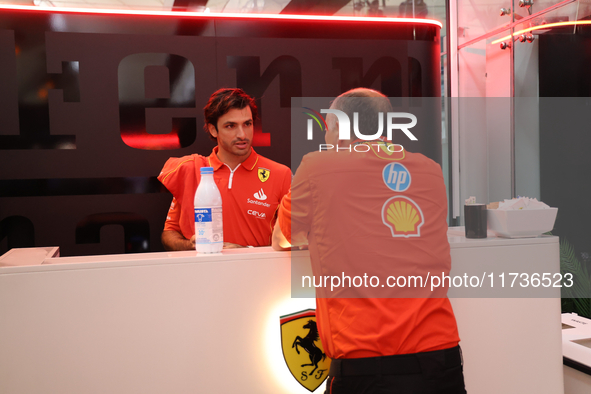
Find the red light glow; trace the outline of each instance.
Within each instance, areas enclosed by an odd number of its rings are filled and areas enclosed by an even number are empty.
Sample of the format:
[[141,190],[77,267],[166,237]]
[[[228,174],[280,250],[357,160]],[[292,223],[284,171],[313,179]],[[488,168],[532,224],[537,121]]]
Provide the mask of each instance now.
[[365,22],[388,23],[399,23],[424,24],[436,26],[442,29],[442,23],[435,20],[416,18],[402,18],[368,17],[332,16],[304,15],[270,14],[238,13],[214,13],[192,12],[166,11],[101,9],[89,8],[59,7],[32,6],[5,4],[0,4],[0,10],[17,10],[35,12],[52,12],[67,13],[90,14],[134,15],[176,17],[211,18],[252,19],[298,20],[319,21]]
[[172,132],[165,134],[151,134],[141,131],[132,131],[126,130],[121,132],[121,137],[125,144],[135,149],[154,150],[169,150],[181,148],[177,130],[173,130]]

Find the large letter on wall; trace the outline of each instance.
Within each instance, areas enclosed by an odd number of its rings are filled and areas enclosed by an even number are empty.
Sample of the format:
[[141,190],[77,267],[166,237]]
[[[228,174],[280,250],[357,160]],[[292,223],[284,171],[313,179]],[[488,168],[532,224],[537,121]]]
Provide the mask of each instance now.
[[[279,76],[280,100],[280,106],[288,109],[291,105],[291,97],[302,97],[302,79],[301,66],[298,60],[292,56],[280,56],[273,60],[262,74],[260,70],[260,57],[256,56],[228,56],[227,61],[228,67],[236,69],[236,76],[237,86],[243,89],[250,95],[256,98],[260,113],[262,114],[261,98],[266,90],[276,77]],[[255,123],[255,133],[253,137],[253,145],[258,146],[270,146],[270,135],[262,133],[260,122]]]
[[399,61],[391,57],[381,57],[372,64],[364,76],[363,71],[363,58],[333,58],[333,69],[341,69],[341,91],[344,92],[357,87],[365,87],[370,88],[373,83],[379,78],[381,84],[379,90],[388,97],[402,97],[403,93],[402,84],[402,69]]
[[[121,137],[128,146],[139,149],[155,150],[176,149],[186,147],[192,144],[195,140],[197,130],[196,119],[198,112],[195,106],[195,68],[191,61],[178,55],[159,53],[142,53],[127,56],[120,62],[118,71],[120,124],[121,128]],[[171,80],[169,69],[165,66],[167,58],[180,57],[185,67],[181,77],[174,81]]]
[[22,216],[18,216],[10,216],[5,218],[0,221],[0,242],[5,238],[7,239],[7,250],[14,248],[35,247],[35,232],[33,223],[27,218]]
[[[23,50],[15,41],[14,31],[4,30],[0,32],[0,150],[45,149],[76,149],[76,135],[52,135],[50,131],[50,119],[49,102],[51,98],[73,102],[79,101],[77,62],[62,62],[45,67],[45,47],[42,53],[35,53],[24,58],[20,55]],[[24,71],[20,73],[24,81],[20,81],[17,72],[17,66],[30,75],[38,74],[40,76],[32,81],[24,78]],[[31,45],[25,41],[22,45]],[[23,64],[26,58],[27,64]]]
[[150,237],[149,222],[142,216],[134,213],[124,212],[115,212],[111,213],[102,213],[90,215],[86,217],[76,225],[76,244],[93,243],[100,243],[100,231],[103,226],[112,225],[121,225],[124,230],[124,237],[125,253],[131,253],[146,252],[150,250]]

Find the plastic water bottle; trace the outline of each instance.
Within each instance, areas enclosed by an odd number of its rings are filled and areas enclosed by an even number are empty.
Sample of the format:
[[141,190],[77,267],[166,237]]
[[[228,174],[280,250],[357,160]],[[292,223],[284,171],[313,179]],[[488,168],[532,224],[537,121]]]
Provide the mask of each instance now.
[[223,231],[222,202],[221,195],[217,187],[213,178],[213,167],[201,167],[200,171],[201,175],[201,179],[196,191],[194,201],[195,223],[195,241],[196,251],[200,253],[219,253],[223,248]]

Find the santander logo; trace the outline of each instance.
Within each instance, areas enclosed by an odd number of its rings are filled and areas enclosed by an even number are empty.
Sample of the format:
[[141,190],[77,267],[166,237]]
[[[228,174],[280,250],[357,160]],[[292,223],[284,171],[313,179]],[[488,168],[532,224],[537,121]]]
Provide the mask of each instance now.
[[261,188],[259,192],[254,193],[254,197],[259,200],[263,201],[267,199],[267,197],[264,193],[263,189]]

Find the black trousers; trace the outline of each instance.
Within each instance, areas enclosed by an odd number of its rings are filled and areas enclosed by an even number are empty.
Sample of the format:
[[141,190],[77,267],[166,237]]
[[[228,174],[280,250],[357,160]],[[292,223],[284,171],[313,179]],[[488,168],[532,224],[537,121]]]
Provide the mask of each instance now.
[[325,394],[465,394],[461,350],[458,346],[450,349],[420,353],[356,359],[332,359]]

